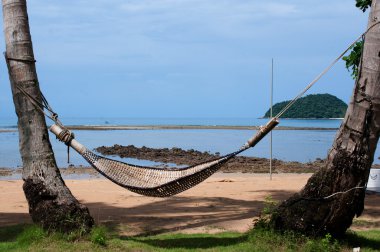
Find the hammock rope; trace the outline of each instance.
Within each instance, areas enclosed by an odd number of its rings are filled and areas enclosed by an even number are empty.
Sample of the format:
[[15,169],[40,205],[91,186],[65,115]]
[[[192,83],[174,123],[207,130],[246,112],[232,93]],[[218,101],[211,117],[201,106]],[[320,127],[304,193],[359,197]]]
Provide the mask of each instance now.
[[40,111],[53,121],[56,122],[48,129],[61,141],[78,152],[91,166],[104,176],[113,182],[129,190],[139,194],[154,197],[168,197],[179,193],[191,188],[200,183],[219,170],[221,166],[237,155],[246,150],[253,147],[273,129],[279,124],[279,118],[321,78],[337,63],[360,38],[364,38],[366,33],[375,26],[380,23],[380,21],[371,26],[358,38],[325,69],[313,80],[292,100],[274,117],[264,126],[261,126],[254,136],[247,141],[240,149],[219,158],[196,165],[183,168],[160,168],[139,166],[113,160],[97,155],[89,150],[74,138],[74,134],[63,125],[58,118],[58,114],[51,108],[41,91],[38,97],[34,97],[25,90],[21,85],[23,83],[15,83],[12,77],[9,61],[14,61],[26,64],[35,64],[35,59],[18,59],[7,57],[7,53],[4,53],[11,81],[18,90]]

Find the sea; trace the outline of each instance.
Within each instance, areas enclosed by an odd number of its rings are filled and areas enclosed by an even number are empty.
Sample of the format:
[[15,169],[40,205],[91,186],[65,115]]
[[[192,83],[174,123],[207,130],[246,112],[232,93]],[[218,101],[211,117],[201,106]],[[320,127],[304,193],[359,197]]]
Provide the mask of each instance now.
[[[227,154],[238,149],[254,134],[256,130],[216,129],[146,129],[142,130],[75,130],[75,139],[91,150],[100,146],[126,145],[145,146],[153,148],[170,148],[177,147],[187,150],[191,149],[213,153]],[[280,119],[280,126],[318,128],[310,130],[276,130],[272,132],[272,144],[273,158],[288,161],[295,161],[304,163],[326,158],[328,152],[331,147],[338,128],[343,120],[339,119],[313,120]],[[98,126],[116,126],[177,125],[208,126],[256,126],[265,125],[268,119],[254,118],[112,118],[101,117],[97,118],[61,118],[65,125]],[[0,167],[17,168],[22,166],[18,144],[17,122],[15,118],[0,118]],[[58,141],[55,136],[49,135],[58,165],[62,168],[71,165],[80,166],[89,166],[84,159],[72,150],[70,154],[70,165],[67,160],[67,147]],[[270,154],[270,134],[255,146],[240,155],[269,158]],[[153,166],[162,164],[146,160],[139,160],[130,158],[124,159],[117,157],[110,157],[115,159],[138,165],[146,165]],[[377,147],[374,163],[379,163],[380,152]]]

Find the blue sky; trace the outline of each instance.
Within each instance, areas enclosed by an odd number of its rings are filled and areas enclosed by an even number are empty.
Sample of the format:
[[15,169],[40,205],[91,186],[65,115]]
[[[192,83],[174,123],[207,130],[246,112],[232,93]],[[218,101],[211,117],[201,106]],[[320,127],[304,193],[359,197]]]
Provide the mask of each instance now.
[[[365,29],[368,15],[355,7],[355,1],[339,0],[311,0],[307,1],[295,0],[260,1],[252,0],[83,0],[48,1],[34,0],[28,2],[28,9],[37,67],[41,88],[55,110],[59,113],[62,120],[67,117],[261,117],[269,105],[269,90],[271,59],[275,60],[274,102],[292,98],[319,73]],[[353,88],[353,82],[343,63],[339,62],[309,93],[330,93],[348,102]],[[0,68],[0,118],[15,116],[5,63],[1,59]],[[5,50],[3,37],[0,46]]]

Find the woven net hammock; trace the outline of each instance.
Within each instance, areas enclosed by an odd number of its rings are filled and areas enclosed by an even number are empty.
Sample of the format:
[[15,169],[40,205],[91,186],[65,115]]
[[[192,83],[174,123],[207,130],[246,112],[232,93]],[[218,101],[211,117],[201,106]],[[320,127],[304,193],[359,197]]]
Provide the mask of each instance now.
[[[278,120],[275,118],[259,129],[255,136],[248,140],[246,144],[239,150],[216,159],[211,160],[200,164],[183,168],[160,168],[139,166],[117,161],[97,155],[85,147],[74,139],[70,139],[66,144],[75,150],[95,169],[104,176],[116,184],[136,193],[147,196],[156,197],[168,197],[179,193],[191,188],[200,183],[209,177],[214,173],[220,169],[223,164],[240,153],[254,146],[269,132],[278,124]],[[55,124],[49,129],[60,139],[64,130],[59,126]]]

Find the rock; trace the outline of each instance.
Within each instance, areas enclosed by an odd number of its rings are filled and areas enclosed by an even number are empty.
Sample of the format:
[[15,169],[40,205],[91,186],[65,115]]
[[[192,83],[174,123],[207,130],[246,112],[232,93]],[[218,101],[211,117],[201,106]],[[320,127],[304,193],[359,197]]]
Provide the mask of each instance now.
[[[174,147],[170,149],[166,148],[159,148],[157,149],[144,146],[140,148],[131,145],[125,146],[117,145],[110,147],[101,146],[95,149],[95,150],[103,155],[115,155],[123,158],[128,157],[143,160],[148,160],[163,163],[166,165],[168,163],[173,163],[179,165],[194,165],[214,159],[219,158],[220,154],[219,152],[212,154],[206,151],[202,152],[192,149],[188,150],[184,150],[180,148]],[[226,172],[238,172],[261,173],[269,172],[269,160],[264,158],[252,157],[237,156],[221,168],[221,171]],[[319,159],[315,161],[305,164],[297,162],[285,162],[280,160],[274,159],[272,172],[295,172],[312,173],[324,166],[325,161]]]

